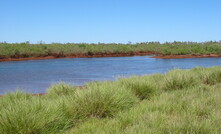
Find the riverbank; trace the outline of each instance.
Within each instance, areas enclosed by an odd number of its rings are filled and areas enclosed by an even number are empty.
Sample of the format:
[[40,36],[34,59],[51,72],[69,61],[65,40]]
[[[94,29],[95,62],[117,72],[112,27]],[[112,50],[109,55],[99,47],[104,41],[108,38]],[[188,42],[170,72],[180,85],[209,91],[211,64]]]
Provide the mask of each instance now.
[[17,61],[34,60],[42,60],[51,59],[68,58],[87,58],[104,57],[120,57],[137,56],[153,55],[156,53],[154,52],[129,52],[127,53],[100,53],[90,54],[86,54],[70,55],[61,55],[51,56],[35,57],[24,57],[8,58],[3,58],[1,59],[0,57],[0,62],[11,61]]
[[215,54],[205,54],[201,55],[197,54],[192,54],[190,55],[159,55],[151,57],[152,58],[167,59],[174,59],[189,58],[208,58],[217,57],[221,57],[221,55]]
[[80,88],[63,83],[56,85],[52,85],[47,91],[46,95],[39,95],[35,96],[18,91],[13,93],[9,93],[0,98],[0,133],[15,133],[19,134],[30,133],[43,133],[47,134],[62,133],[68,134],[75,133],[79,134],[90,133],[103,133],[107,134],[116,133],[121,133],[132,134],[140,132],[145,133],[171,133],[175,132],[182,133],[219,133],[221,128],[219,124],[221,119],[220,114],[221,90],[221,67],[202,68],[198,67],[190,70],[173,70],[163,74],[157,74],[142,76],[135,76],[128,78],[122,78],[112,82],[108,81],[104,82],[92,82],[85,85],[85,90],[81,90]]
[[183,58],[206,57],[220,57],[221,53],[221,42],[214,42],[209,42],[167,42],[163,43],[155,42],[148,42],[132,44],[123,44],[111,43],[107,44],[101,43],[96,44],[78,43],[70,43],[62,44],[58,43],[44,44],[30,44],[29,42],[21,43],[0,43],[0,61],[11,61],[32,60],[43,59],[66,58],[81,58],[104,57],[119,57],[128,56],[153,55],[151,54],[159,55],[155,58]]
[[[54,56],[36,57],[17,58],[10,58],[0,59],[0,62],[13,61],[18,61],[35,60],[40,60],[53,59],[70,58],[88,58],[105,57],[121,57],[138,56],[147,56],[154,55],[157,53],[153,52],[132,52],[128,53],[112,53],[90,54],[92,55],[84,54],[75,55],[69,56],[71,55]],[[174,59],[191,58],[206,58],[221,57],[221,55],[215,54],[206,54],[200,55],[200,54],[182,55],[165,55],[157,54],[156,56],[152,56],[151,58],[166,59]]]

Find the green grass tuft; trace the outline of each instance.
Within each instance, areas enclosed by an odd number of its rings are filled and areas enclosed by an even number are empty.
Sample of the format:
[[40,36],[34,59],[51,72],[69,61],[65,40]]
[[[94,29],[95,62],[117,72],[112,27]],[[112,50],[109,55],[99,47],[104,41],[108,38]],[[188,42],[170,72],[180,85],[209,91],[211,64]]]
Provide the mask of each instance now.
[[166,90],[178,90],[194,86],[200,83],[198,77],[196,77],[196,75],[190,73],[189,70],[175,70],[168,72],[165,76],[165,78],[163,82],[164,82],[163,85],[163,89]]
[[134,77],[120,79],[118,80],[119,84],[126,87],[127,89],[132,91],[135,95],[139,97],[141,100],[150,98],[152,96],[157,92],[158,88],[152,76],[142,76],[142,80],[139,76],[132,76]]
[[47,95],[52,96],[56,96],[69,95],[73,95],[76,91],[77,87],[66,84],[62,82],[58,84],[54,84],[50,86],[47,90]]
[[67,100],[67,104],[68,110],[71,116],[75,119],[86,119],[92,117],[104,118],[107,117],[113,117],[117,112],[131,108],[137,102],[137,98],[129,91],[124,88],[121,88],[112,84],[108,82],[100,84],[91,84],[89,88],[88,86],[87,89],[83,91],[79,91],[75,93],[74,99],[70,100]]
[[42,133],[40,134],[56,133],[66,129],[71,126],[71,123],[68,117],[67,117],[59,103],[56,103],[56,100],[50,101],[44,99],[39,96],[33,97],[30,99],[20,99],[16,101],[16,103],[13,102],[18,98],[12,98],[12,96],[4,96],[3,99],[13,100],[12,101],[8,101],[7,107],[1,109],[0,112],[0,133],[5,134],[35,134]]

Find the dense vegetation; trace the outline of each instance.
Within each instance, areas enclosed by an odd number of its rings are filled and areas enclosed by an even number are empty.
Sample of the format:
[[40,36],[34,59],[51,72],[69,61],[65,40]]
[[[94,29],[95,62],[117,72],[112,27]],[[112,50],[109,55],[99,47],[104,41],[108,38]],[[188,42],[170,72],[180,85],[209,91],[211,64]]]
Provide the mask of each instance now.
[[124,53],[145,52],[152,52],[158,54],[169,55],[173,54],[174,55],[199,54],[206,54],[210,53],[215,54],[221,54],[221,42],[205,42],[201,43],[193,42],[178,42],[166,43],[152,42],[132,44],[101,44],[103,43],[95,44],[88,44],[84,43],[74,44],[70,43],[62,44],[57,43],[49,44],[30,44],[28,42],[24,43],[0,43],[0,58],[13,58],[36,57],[42,57],[49,56],[60,57],[78,55],[92,55],[110,53],[116,54],[117,53]]
[[158,74],[142,76],[135,76],[128,78],[122,78],[112,82],[94,82],[86,84],[83,89],[81,88],[61,83],[57,85],[52,85],[48,90],[46,95],[42,96],[33,96],[21,92],[9,93],[0,98],[0,134],[47,134],[64,133],[83,134],[87,133],[106,134],[142,134],[151,133],[155,134],[160,133],[174,133],[217,134],[221,132],[221,128],[220,124],[221,120],[221,67],[203,68],[198,67],[191,70],[172,70],[165,74]]

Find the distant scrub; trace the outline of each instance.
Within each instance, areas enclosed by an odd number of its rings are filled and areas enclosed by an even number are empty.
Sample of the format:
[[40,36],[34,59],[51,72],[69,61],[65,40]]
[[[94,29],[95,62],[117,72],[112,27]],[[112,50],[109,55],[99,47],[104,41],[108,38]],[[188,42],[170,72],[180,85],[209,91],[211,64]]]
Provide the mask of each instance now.
[[114,43],[110,44],[99,43],[99,44],[76,43],[70,43],[62,44],[58,43],[46,44],[29,44],[28,42],[24,43],[0,43],[0,58],[15,58],[36,57],[41,57],[50,56],[59,57],[79,55],[90,55],[88,56],[99,54],[105,54],[110,53],[114,54],[121,53],[132,53],[132,54],[136,52],[151,52],[156,54],[171,55],[175,55],[198,54],[210,54],[208,53],[217,54],[221,54],[221,42],[214,42],[210,41],[212,42],[205,42],[201,43],[193,42],[173,42],[169,43],[169,42],[164,43],[154,42],[150,42],[131,44],[118,44]]
[[94,82],[88,83],[82,88],[77,87],[61,83],[53,85],[47,90],[47,94],[42,96],[34,96],[18,91],[13,93],[9,93],[0,98],[0,134],[37,134],[74,133],[78,134],[91,133],[120,134],[153,133],[215,133],[219,133],[221,129],[220,125],[221,115],[220,117],[221,99],[221,67],[217,67],[205,68],[197,67],[190,70],[182,70],[176,69],[164,74],[159,74],[139,76],[135,76],[127,78],[121,78],[113,82]]

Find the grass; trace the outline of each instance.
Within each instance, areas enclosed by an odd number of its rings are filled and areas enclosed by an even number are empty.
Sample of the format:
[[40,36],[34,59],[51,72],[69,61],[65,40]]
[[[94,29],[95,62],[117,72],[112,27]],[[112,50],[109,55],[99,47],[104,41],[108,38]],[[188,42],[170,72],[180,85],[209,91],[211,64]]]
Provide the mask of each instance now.
[[4,59],[5,58],[14,58],[37,57],[42,57],[49,56],[60,57],[80,55],[89,55],[104,54],[113,53],[111,54],[125,53],[146,52],[150,52],[158,54],[169,55],[175,55],[198,54],[221,54],[221,42],[214,42],[210,41],[212,42],[204,42],[200,43],[194,42],[172,42],[168,43],[150,42],[131,44],[115,44],[117,43],[108,44],[100,43],[96,44],[78,43],[79,44],[74,43],[58,44],[60,43],[44,44],[29,44],[29,42],[23,43],[0,43],[0,58]]
[[199,81],[196,77],[197,77],[197,75],[193,73],[189,73],[189,71],[177,70],[173,70],[167,73],[165,78],[163,82],[164,82],[164,87],[163,85],[164,90],[178,90],[197,85]]
[[75,94],[75,93],[77,89],[77,87],[70,85],[68,85],[62,82],[59,82],[61,83],[51,85],[47,90],[47,95],[52,97],[56,97],[64,95],[71,95]]
[[10,134],[14,133],[19,134],[51,134],[60,133],[73,134],[89,134],[93,133],[100,134],[142,134],[151,133],[155,134],[166,133],[179,133],[184,134],[189,133],[202,134],[206,134],[210,133],[217,134],[221,132],[221,128],[220,124],[221,120],[221,74],[221,67],[204,68],[198,67],[190,70],[182,70],[176,69],[164,74],[159,74],[139,76],[133,76],[129,78],[122,78],[112,82],[94,82],[86,84],[83,89],[62,83],[56,85],[52,85],[48,90],[46,95],[42,96],[34,96],[18,91],[13,93],[9,93],[0,98],[0,133],[5,134]]
[[24,93],[11,93],[1,98],[1,106],[2,104],[0,118],[1,118],[0,125],[0,133],[3,134],[34,134],[41,133],[45,134],[50,133],[56,133],[60,131],[64,130],[70,127],[71,125],[71,120],[64,114],[63,109],[63,108],[59,102],[54,99],[50,101],[47,101],[49,100],[38,97],[33,97],[29,95],[29,97],[27,97],[28,95]]

